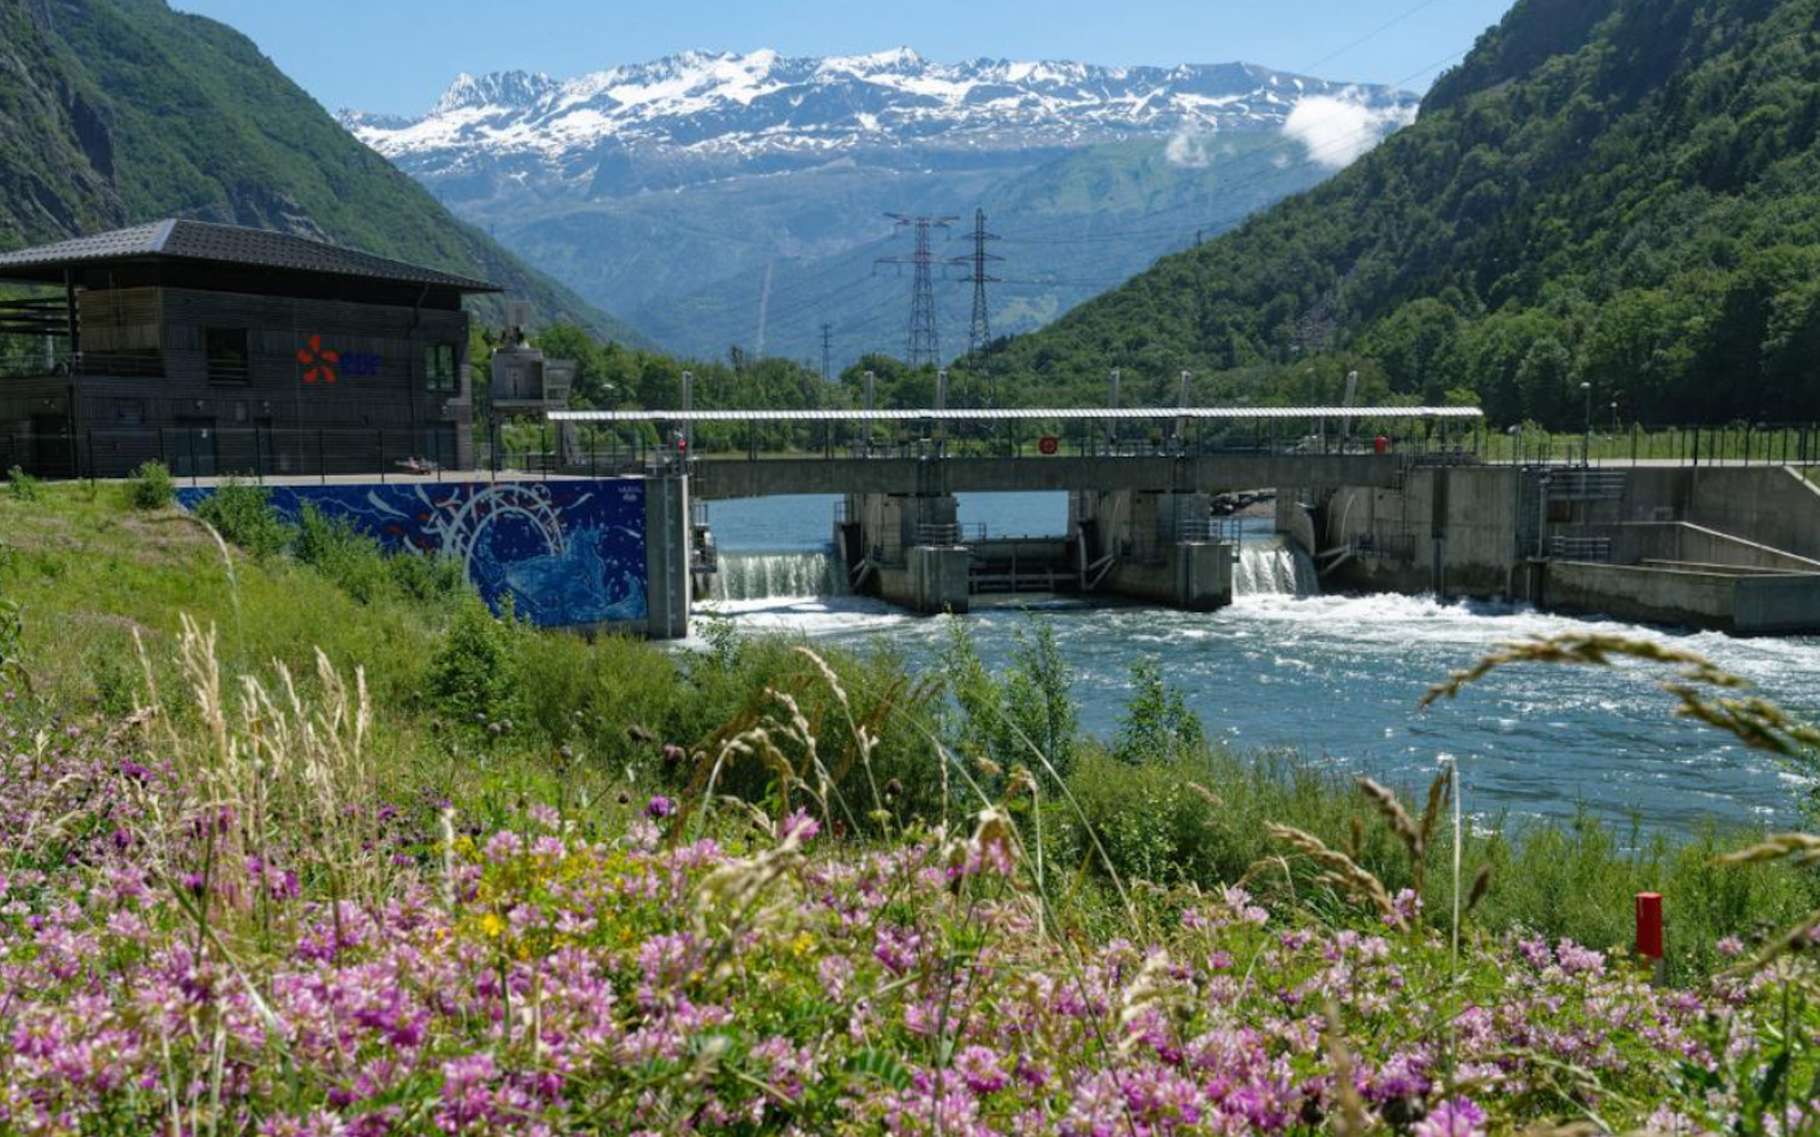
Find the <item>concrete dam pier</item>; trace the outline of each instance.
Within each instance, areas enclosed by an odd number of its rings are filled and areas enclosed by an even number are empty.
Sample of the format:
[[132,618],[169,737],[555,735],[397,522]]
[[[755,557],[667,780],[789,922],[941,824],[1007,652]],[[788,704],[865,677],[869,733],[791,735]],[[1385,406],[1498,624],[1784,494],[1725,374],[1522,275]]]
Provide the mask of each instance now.
[[1210,610],[1231,603],[1237,546],[1234,536],[1213,521],[1209,494],[1145,490],[1072,490],[1069,495],[1068,534],[1056,537],[990,537],[960,524],[956,496],[936,488],[920,493],[852,493],[845,496],[835,523],[835,542],[853,590],[875,595],[919,613],[966,612],[974,596],[1028,592],[1099,594],[1131,597],[1183,609]]

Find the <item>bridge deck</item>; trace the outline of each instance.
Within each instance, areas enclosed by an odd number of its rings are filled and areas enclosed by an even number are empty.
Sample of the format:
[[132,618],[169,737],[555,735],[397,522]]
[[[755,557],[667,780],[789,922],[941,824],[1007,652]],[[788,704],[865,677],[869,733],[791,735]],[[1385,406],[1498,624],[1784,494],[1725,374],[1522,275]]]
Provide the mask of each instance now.
[[1177,457],[1062,456],[1005,458],[951,457],[937,460],[902,457],[831,457],[771,458],[763,460],[707,459],[691,462],[692,497],[705,500],[799,494],[1009,492],[1115,489],[1212,492],[1267,487],[1314,485],[1393,486],[1409,461],[1400,455],[1332,454],[1215,453]]

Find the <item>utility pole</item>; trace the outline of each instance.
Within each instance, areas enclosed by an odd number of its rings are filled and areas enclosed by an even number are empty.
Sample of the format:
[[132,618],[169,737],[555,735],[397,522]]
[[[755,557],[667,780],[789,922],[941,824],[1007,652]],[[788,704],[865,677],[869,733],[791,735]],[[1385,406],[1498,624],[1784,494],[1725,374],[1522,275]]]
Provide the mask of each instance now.
[[832,380],[831,361],[831,342],[832,324],[824,321],[821,326],[822,368],[822,378],[826,381]]
[[973,284],[973,295],[968,354],[972,358],[982,351],[991,340],[986,285],[1001,280],[987,273],[988,262],[1000,261],[1004,258],[986,252],[987,242],[1000,239],[998,235],[988,232],[985,227],[985,215],[982,209],[976,209],[971,237],[973,248],[969,256],[953,258],[949,263],[966,268],[970,271],[964,282]]
[[877,258],[876,264],[911,265],[913,269],[911,308],[906,340],[906,361],[913,369],[925,363],[938,365],[942,362],[937,327],[931,267],[934,261],[930,246],[930,230],[937,228],[948,228],[957,218],[953,216],[934,217],[887,213],[899,230],[910,229],[914,235],[914,251],[910,257]]

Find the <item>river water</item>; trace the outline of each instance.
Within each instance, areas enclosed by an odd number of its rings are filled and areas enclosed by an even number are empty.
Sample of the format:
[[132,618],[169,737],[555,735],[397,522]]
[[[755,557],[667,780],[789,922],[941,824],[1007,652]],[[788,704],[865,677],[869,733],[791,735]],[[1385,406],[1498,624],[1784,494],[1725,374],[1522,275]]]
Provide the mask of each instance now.
[[[1130,668],[1141,656],[1154,656],[1213,734],[1242,749],[1294,749],[1309,761],[1407,783],[1425,782],[1443,755],[1460,763],[1468,810],[1479,816],[1569,816],[1582,808],[1611,820],[1691,831],[1706,822],[1788,825],[1807,783],[1767,755],[1750,751],[1716,731],[1672,718],[1658,669],[1524,666],[1495,673],[1454,700],[1419,713],[1415,703],[1427,687],[1503,643],[1536,635],[1592,630],[1661,639],[1704,654],[1810,720],[1820,719],[1820,638],[1735,638],[1549,615],[1520,607],[1396,595],[1319,595],[1308,567],[1259,524],[1249,525],[1232,607],[1206,614],[1057,598],[1012,598],[966,615],[988,667],[1005,662],[1015,627],[1032,618],[1050,621],[1071,667],[1082,726],[1105,737],[1114,732],[1131,689]],[[918,666],[930,665],[944,647],[944,618],[921,618],[867,598],[843,595],[828,555],[834,498],[817,496],[714,502],[709,516],[723,555],[723,579],[696,612],[728,615],[742,631],[785,633],[859,649],[888,645]],[[961,495],[962,521],[985,523],[992,536],[1063,533],[1067,500],[1061,494]]]

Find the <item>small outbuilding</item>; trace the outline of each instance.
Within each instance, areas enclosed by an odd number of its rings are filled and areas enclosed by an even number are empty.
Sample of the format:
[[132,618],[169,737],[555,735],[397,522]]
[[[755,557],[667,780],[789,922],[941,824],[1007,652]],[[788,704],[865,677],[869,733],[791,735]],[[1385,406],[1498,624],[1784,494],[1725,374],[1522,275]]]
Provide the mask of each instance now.
[[468,372],[469,318],[462,301],[468,294],[500,291],[487,282],[278,232],[172,219],[0,254],[0,282],[55,287],[59,293],[0,304],[0,470],[15,464],[45,476],[120,476],[147,459],[160,459],[179,475],[369,473],[400,468],[471,466],[473,407]]

